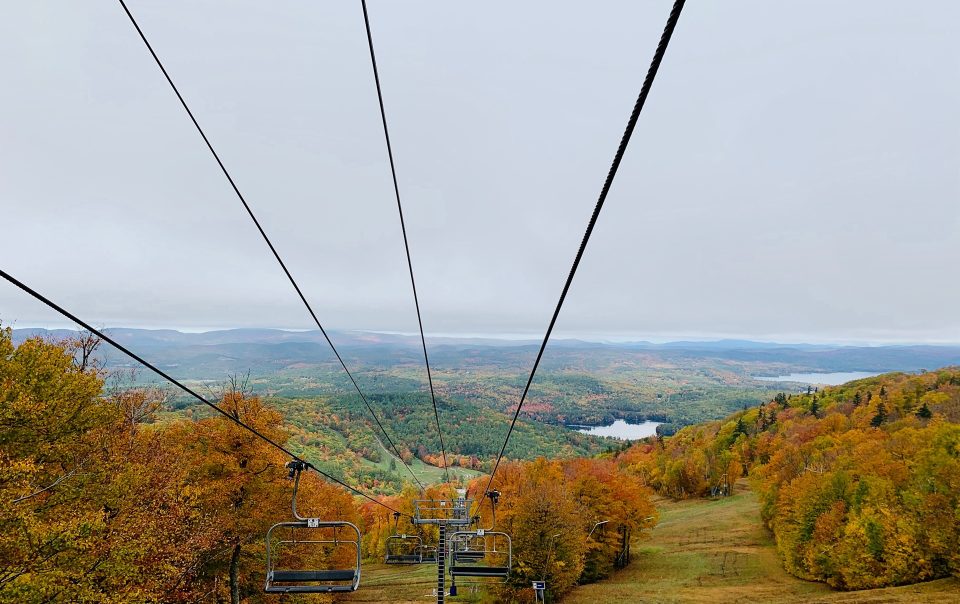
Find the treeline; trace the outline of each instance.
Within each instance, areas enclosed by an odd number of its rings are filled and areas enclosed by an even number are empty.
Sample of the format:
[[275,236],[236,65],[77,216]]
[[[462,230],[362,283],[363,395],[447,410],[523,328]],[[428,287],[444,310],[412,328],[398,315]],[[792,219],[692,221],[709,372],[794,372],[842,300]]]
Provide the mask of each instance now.
[[917,375],[889,374],[804,394],[778,394],[773,400],[720,421],[681,429],[675,436],[638,445],[622,455],[620,460],[658,492],[676,498],[725,495],[740,477],[749,475],[761,501],[763,519],[772,530],[787,570],[802,578],[819,580],[841,589],[861,589],[909,583],[960,574],[960,368],[949,368]]

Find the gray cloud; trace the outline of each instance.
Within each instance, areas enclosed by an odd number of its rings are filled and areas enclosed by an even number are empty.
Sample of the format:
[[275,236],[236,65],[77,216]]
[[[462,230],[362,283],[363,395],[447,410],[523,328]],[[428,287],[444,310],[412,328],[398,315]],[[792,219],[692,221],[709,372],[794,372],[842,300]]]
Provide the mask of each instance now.
[[[960,340],[960,281],[960,6],[952,2],[756,2],[693,3],[687,7],[557,328],[566,334],[721,335],[821,340]],[[523,3],[379,2],[370,5],[427,331],[541,333],[550,315],[671,3]],[[237,326],[309,327],[309,320],[117,4],[52,1],[10,3],[0,24],[0,197],[4,228],[0,249],[4,268],[97,324],[203,328]],[[324,321],[333,327],[413,331],[416,326],[358,3],[224,2],[130,1],[142,25]],[[7,285],[0,288],[0,319],[22,326],[60,324],[56,317]]]

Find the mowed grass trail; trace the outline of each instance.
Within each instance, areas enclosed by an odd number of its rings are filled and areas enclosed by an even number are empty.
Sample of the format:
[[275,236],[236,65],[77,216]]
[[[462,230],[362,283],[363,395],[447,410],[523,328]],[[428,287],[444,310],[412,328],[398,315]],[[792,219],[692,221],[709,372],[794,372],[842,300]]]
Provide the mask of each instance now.
[[[361,577],[361,586],[358,591],[350,594],[338,595],[335,601],[340,602],[408,604],[436,601],[432,594],[437,585],[437,566],[433,564],[411,565],[390,565],[379,563],[364,562]],[[459,595],[454,598],[448,598],[447,602],[458,602],[462,604],[476,604],[484,599],[483,580],[470,582],[462,580],[458,582]],[[446,582],[448,590],[450,585],[449,575]]]
[[804,581],[789,575],[781,565],[772,536],[762,525],[756,496],[740,483],[732,497],[714,501],[700,500],[677,502],[662,498],[656,502],[661,514],[660,522],[648,540],[634,542],[632,564],[604,582],[579,587],[563,600],[564,604],[597,604],[611,602],[674,603],[707,603],[711,604],[768,602],[809,603],[960,603],[960,580],[948,579],[910,586],[853,592],[836,592],[823,584]]
[[[424,462],[417,457],[413,457],[409,464],[410,468],[420,481],[427,485],[437,484],[446,480],[446,475],[442,467],[433,466]],[[392,454],[382,443],[378,443],[384,454],[379,462],[373,462],[364,458],[360,459],[363,466],[374,468],[400,476],[403,480],[407,480],[410,475],[407,470],[401,463],[396,461]],[[465,483],[483,474],[481,472],[457,466],[452,466],[448,468],[451,482],[459,480]],[[395,461],[394,468],[389,467],[391,460]]]

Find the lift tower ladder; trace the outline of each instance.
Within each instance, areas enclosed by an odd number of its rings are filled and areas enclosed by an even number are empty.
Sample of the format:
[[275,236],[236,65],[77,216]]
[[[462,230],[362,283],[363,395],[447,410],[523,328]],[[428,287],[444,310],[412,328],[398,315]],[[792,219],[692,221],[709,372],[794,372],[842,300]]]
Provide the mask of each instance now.
[[446,541],[446,523],[439,523],[439,543],[442,544],[437,550],[437,604],[443,604],[445,601],[445,581]]

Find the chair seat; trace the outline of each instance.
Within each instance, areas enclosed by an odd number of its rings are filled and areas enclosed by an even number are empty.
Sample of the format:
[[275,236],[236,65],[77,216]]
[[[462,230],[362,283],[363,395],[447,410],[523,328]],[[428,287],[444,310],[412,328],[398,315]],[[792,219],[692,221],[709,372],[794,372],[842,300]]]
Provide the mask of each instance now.
[[346,585],[342,584],[336,585],[269,585],[264,589],[265,593],[278,593],[282,594],[291,593],[303,593],[305,594],[312,593],[352,592],[356,590],[352,584]]
[[355,571],[351,569],[341,570],[336,570],[314,571],[274,570],[270,579],[272,583],[287,582],[313,582],[336,581],[353,581],[355,577]]
[[450,574],[454,576],[487,577],[505,577],[509,576],[509,567],[474,566],[470,566],[451,566],[450,570]]

